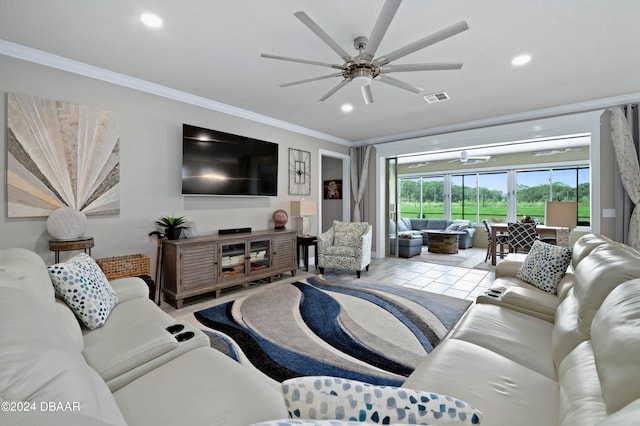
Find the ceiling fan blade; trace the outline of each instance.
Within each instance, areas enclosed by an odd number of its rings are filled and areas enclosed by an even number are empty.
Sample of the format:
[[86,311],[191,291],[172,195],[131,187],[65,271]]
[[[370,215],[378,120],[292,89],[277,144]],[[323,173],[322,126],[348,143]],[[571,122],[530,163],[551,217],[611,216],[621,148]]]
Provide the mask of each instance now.
[[361,59],[367,62],[371,62],[390,24],[402,1],[403,0],[386,0],[374,26],[365,49],[362,54]]
[[345,79],[342,81],[327,93],[322,97],[318,100],[320,101],[324,101],[334,94],[335,93],[344,86],[350,81],[349,79]]
[[281,56],[268,54],[264,54],[259,55],[264,58],[288,61],[301,63],[306,64],[315,65],[339,69],[343,69],[341,65],[333,64],[303,59],[288,57]]
[[397,79],[384,75],[379,75],[376,79],[384,83],[412,92],[418,94],[424,90],[422,89]]
[[343,49],[321,28],[307,15],[303,11],[299,11],[293,14],[333,50],[346,62],[352,63],[355,62],[352,56],[350,55]]
[[369,104],[373,103],[372,93],[371,90],[370,85],[364,85],[366,86],[361,86],[361,90],[365,104],[369,105]]
[[381,73],[399,72],[427,71],[446,70],[458,70],[462,68],[463,64],[461,63],[428,63],[423,64],[412,64],[392,65],[388,65],[382,68],[381,69]]
[[335,73],[333,74],[317,77],[301,80],[280,85],[280,87],[287,87],[295,85],[321,80],[329,78],[338,77],[342,76],[342,73]]
[[453,36],[469,29],[468,25],[466,21],[462,21],[451,26],[434,33],[406,46],[396,50],[384,56],[381,56],[373,61],[378,65],[383,66],[395,60],[405,56]]

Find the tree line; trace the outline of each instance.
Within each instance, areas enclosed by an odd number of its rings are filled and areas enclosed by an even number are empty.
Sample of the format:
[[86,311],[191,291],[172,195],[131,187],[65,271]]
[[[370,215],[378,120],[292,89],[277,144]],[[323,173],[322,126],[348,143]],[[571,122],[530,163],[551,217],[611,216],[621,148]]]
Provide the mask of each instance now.
[[[553,182],[552,187],[552,201],[568,201],[589,202],[589,183],[580,183],[577,188],[561,182]],[[518,185],[517,190],[518,201],[526,203],[542,203],[549,200],[549,184],[542,184],[534,186]],[[423,181],[422,187],[423,203],[441,203],[444,199],[444,181]],[[400,186],[400,196],[402,201],[420,203],[420,181],[412,179],[401,179]],[[491,189],[484,187],[478,187],[481,204],[506,204],[508,194],[498,189]],[[451,185],[451,197],[452,203],[460,203],[464,199],[473,201],[476,197],[475,187],[456,185]]]

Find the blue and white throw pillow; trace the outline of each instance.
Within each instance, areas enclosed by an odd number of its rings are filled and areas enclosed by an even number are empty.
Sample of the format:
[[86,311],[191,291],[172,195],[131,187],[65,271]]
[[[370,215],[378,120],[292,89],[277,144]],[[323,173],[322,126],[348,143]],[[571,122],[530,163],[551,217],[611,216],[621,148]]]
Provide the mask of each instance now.
[[553,294],[557,294],[557,288],[558,284],[565,274],[571,260],[571,249],[567,247],[556,246],[539,241],[535,241],[532,247],[516,275],[516,277],[539,288],[544,291]]
[[357,421],[378,424],[409,424],[424,425],[428,424],[453,425],[478,425],[484,415],[474,407],[462,401],[452,397],[429,392],[390,386],[378,386],[353,380],[324,376],[307,376],[287,380],[282,383],[282,390],[288,412],[292,419]]
[[49,274],[57,294],[63,299],[81,321],[90,329],[94,329],[103,326],[112,309],[118,302],[117,296],[105,275],[98,265],[89,255],[82,253],[63,263],[59,263],[48,267]]

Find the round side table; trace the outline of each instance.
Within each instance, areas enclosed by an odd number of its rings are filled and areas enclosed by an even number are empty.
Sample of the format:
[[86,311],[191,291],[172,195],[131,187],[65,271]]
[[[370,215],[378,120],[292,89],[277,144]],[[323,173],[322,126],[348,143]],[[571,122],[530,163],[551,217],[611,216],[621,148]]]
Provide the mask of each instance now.
[[49,249],[55,253],[55,263],[59,263],[59,255],[60,251],[85,250],[83,251],[91,256],[91,248],[94,247],[94,241],[93,237],[82,237],[74,239],[54,239],[49,241]]

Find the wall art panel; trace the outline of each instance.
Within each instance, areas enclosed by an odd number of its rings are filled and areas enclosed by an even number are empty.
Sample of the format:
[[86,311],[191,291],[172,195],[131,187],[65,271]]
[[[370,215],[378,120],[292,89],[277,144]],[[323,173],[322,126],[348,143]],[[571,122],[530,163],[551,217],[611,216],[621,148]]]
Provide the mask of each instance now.
[[7,114],[7,173],[8,217],[42,217],[61,207],[70,207],[90,215],[119,214],[119,126],[117,113],[95,108],[9,92]]

